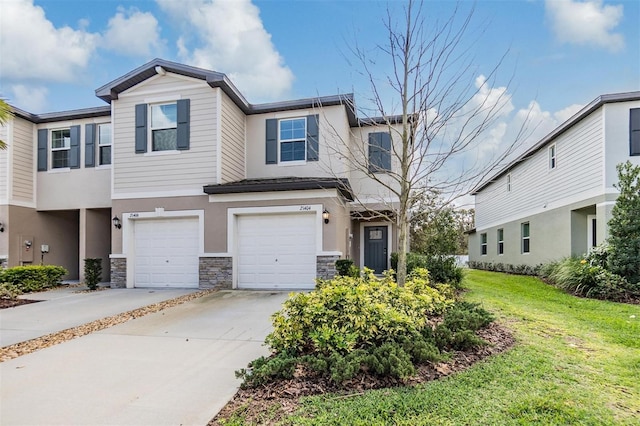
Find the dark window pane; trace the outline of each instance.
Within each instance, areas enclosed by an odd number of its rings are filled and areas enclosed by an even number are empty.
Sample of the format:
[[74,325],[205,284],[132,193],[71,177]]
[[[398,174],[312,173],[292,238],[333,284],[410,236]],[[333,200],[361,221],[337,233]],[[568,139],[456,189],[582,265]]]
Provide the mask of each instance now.
[[107,165],[111,164],[111,146],[102,146],[101,148],[100,146],[99,160],[99,164],[102,165]]
[[281,142],[281,161],[285,162],[288,161],[300,161],[305,160],[306,150],[306,141],[299,141],[297,142]]
[[176,150],[177,148],[177,133],[176,129],[167,129],[163,130],[153,130],[153,140],[152,149],[153,151]]
[[528,238],[523,240],[523,253],[529,253],[530,249],[530,241]]
[[504,243],[502,242],[501,241],[498,245],[498,254],[503,254],[504,252]]
[[69,150],[62,150],[58,151],[52,151],[52,168],[65,168],[69,167]]

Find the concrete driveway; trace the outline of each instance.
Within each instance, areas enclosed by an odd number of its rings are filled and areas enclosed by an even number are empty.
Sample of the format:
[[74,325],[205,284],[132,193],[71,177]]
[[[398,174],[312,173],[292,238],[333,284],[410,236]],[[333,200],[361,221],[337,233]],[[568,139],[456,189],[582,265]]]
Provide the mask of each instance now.
[[[251,360],[268,353],[262,342],[271,329],[270,315],[279,309],[288,294],[284,292],[220,291],[165,310],[21,357],[0,364],[0,425],[205,425],[235,393],[239,382],[234,375],[234,371],[245,366]],[[63,310],[56,315],[66,315]]]

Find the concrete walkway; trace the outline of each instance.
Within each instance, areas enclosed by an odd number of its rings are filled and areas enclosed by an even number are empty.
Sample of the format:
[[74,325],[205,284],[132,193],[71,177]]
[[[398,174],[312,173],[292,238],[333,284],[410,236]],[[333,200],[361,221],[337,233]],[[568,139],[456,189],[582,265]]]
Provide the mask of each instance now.
[[[280,308],[288,293],[283,292],[222,291],[27,355],[0,364],[0,425],[205,425],[226,403],[234,394],[239,384],[233,372],[259,356],[268,354],[262,343],[271,328],[270,315]],[[62,309],[54,315],[61,316],[66,312]],[[16,310],[31,307],[27,305]]]
[[32,300],[45,301],[7,309],[0,310],[0,346],[6,346],[31,339],[114,315],[198,291],[194,289],[111,289],[87,293],[79,293],[82,288],[74,287],[62,287],[57,289],[45,292],[28,294],[20,297]]

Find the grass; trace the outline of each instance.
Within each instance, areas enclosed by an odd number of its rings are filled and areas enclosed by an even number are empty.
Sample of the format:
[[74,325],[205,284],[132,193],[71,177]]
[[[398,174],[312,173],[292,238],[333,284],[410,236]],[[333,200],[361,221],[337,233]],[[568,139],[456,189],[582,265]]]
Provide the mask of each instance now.
[[[306,398],[297,412],[282,422],[286,425],[550,425],[566,424],[589,425],[640,425],[640,306],[576,298],[544,284],[535,278],[480,271],[469,271],[465,284],[470,290],[465,297],[469,301],[478,302],[493,312],[514,331],[518,342],[515,348],[447,379],[410,388],[384,389],[350,397],[324,396]],[[242,424],[241,414],[232,420],[227,424]]]

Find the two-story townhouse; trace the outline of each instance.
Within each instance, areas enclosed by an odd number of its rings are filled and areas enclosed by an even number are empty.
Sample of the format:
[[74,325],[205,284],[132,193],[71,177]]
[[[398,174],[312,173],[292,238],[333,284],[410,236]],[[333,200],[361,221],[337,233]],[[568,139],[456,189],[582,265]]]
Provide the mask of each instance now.
[[601,95],[533,146],[490,179],[480,184],[475,191],[475,228],[470,235],[469,248],[470,261],[532,266],[572,255],[578,256],[604,241],[608,235],[608,223],[618,192],[614,186],[617,181],[616,165],[628,161],[640,166],[640,92]]
[[8,266],[46,263],[64,266],[69,272],[68,279],[78,279],[82,271],[83,259],[93,257],[102,258],[107,280],[109,267],[111,208],[110,183],[111,179],[110,128],[110,107],[88,109],[36,115],[14,108],[14,115],[2,129],[4,140],[8,142],[7,150],[0,152],[0,261]]
[[[264,104],[249,104],[224,74],[156,59],[97,89],[95,95],[109,103],[111,107],[54,114],[48,122],[34,116],[30,139],[35,192],[58,190],[68,195],[69,203],[64,203],[53,193],[40,201],[39,194],[30,206],[34,215],[56,210],[72,213],[68,240],[79,239],[75,245],[67,244],[74,257],[63,266],[76,262],[75,271],[79,276],[82,257],[107,257],[86,248],[98,240],[109,243],[111,282],[114,287],[156,287],[313,288],[314,278],[331,276],[336,258],[351,257],[358,264],[380,272],[389,266],[389,256],[396,246],[396,229],[393,223],[378,221],[360,213],[362,204],[371,203],[383,192],[366,173],[359,173],[350,169],[348,158],[358,152],[366,154],[374,172],[380,176],[392,168],[390,127],[381,120],[360,121],[352,111],[353,99],[350,94]],[[37,244],[44,244],[44,236],[27,226],[17,228],[12,214],[6,248],[20,235],[30,235]],[[58,168],[59,146],[69,148],[68,164]],[[7,248],[9,265],[27,262]],[[101,213],[99,230],[89,227],[95,210]],[[108,147],[110,165],[100,166],[101,156],[107,152]],[[99,184],[90,180],[105,167]],[[101,116],[88,116],[100,110]],[[14,121],[23,119],[18,113]]]

